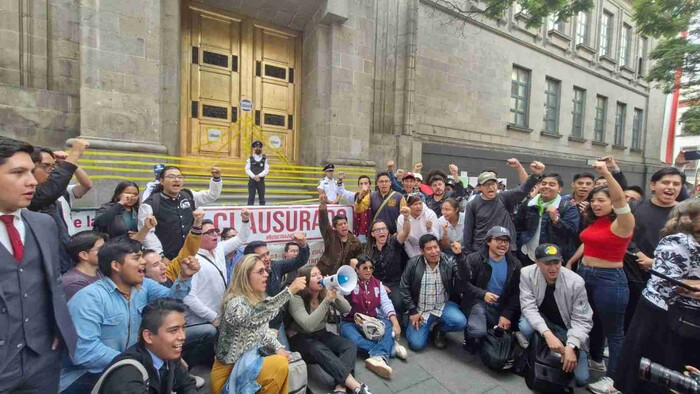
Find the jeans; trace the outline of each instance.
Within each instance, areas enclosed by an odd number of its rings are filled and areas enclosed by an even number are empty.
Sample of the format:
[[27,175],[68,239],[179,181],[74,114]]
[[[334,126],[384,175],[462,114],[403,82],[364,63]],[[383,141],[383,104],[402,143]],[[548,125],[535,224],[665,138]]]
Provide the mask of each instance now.
[[495,326],[498,322],[500,315],[495,307],[482,301],[477,301],[473,306],[468,317],[467,333],[470,338],[481,338],[486,336],[489,328]]
[[196,365],[212,365],[214,357],[214,348],[217,331],[213,324],[205,323],[186,327],[186,339],[183,348],[182,357],[190,368]]
[[427,344],[432,323],[436,322],[442,332],[450,332],[463,331],[467,325],[467,319],[461,311],[458,305],[451,301],[447,301],[443,309],[441,317],[430,315],[427,321],[421,323],[420,327],[416,329],[409,323],[406,330],[406,337],[410,348],[415,351],[419,351],[425,348]]
[[[588,353],[582,349],[579,349],[579,354],[576,367],[574,370],[574,381],[577,386],[582,386],[588,383],[589,377],[590,377],[588,363]],[[519,326],[519,330],[528,340],[535,333],[534,329],[524,316],[521,316],[518,324]],[[566,331],[564,328],[548,324],[548,327],[559,336],[566,337]]]
[[362,332],[362,328],[358,325],[352,322],[341,322],[340,327],[340,334],[341,336],[350,340],[357,345],[358,348],[368,353],[370,357],[382,356],[388,359],[392,353],[392,349],[394,345],[394,341],[391,328],[392,324],[387,320],[381,319],[385,327],[385,333],[379,341],[375,341],[367,339]]
[[383,284],[391,290],[391,291],[388,295],[393,305],[398,318],[400,322],[402,321],[401,317],[407,312],[404,303],[403,298],[400,291],[400,282],[384,282]]
[[288,338],[286,334],[286,329],[284,325],[285,324],[281,324],[278,331],[278,341],[284,346],[287,351],[290,351],[290,346]]
[[333,378],[335,385],[345,385],[345,381],[354,368],[355,362],[357,355],[357,346],[351,341],[338,335],[334,334],[324,329],[313,333],[300,333],[293,336],[289,340],[292,350],[299,352],[303,360],[308,364],[317,364],[328,374]]
[[606,376],[614,378],[618,359],[624,339],[624,331],[625,313],[629,299],[629,290],[626,276],[622,268],[617,269],[589,267],[582,264],[578,268],[578,273],[584,280],[587,293],[593,312],[593,326],[590,336],[590,355],[593,360],[598,362],[603,361],[604,339],[607,338],[609,353],[609,361]]

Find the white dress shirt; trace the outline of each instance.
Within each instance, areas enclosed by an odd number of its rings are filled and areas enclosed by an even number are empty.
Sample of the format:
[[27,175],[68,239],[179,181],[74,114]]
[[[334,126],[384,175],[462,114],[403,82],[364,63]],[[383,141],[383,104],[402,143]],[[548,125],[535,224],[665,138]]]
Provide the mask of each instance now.
[[[11,255],[14,255],[13,249],[10,240],[9,234],[4,223],[0,221],[0,243],[8,250]],[[25,242],[25,225],[21,217],[21,209],[9,214],[15,216],[13,222],[20,235],[22,243],[23,245]]]
[[[250,158],[246,159],[245,170],[246,173],[251,179],[255,177],[256,175],[250,170],[251,162]],[[259,174],[257,176],[261,178],[265,177],[269,173],[270,169],[269,164],[269,160],[266,160],[265,163],[263,171]],[[255,161],[259,163],[263,158],[263,156],[254,154],[252,156]]]

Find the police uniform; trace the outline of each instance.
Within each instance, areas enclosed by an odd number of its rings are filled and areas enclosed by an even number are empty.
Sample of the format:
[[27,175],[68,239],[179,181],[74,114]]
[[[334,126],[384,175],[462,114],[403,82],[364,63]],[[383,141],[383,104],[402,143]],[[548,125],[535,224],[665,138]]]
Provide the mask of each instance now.
[[[265,155],[264,154],[260,155],[253,154],[246,160],[245,171],[249,177],[248,188],[248,198],[247,205],[254,205],[256,190],[258,194],[260,205],[265,205],[265,183],[264,178],[269,172],[269,164]],[[259,141],[255,141],[252,145],[253,149],[258,148],[262,148],[263,144]],[[253,178],[257,176],[261,179],[256,182]]]
[[[316,190],[324,191],[326,195],[329,202],[334,202],[341,193],[341,187],[339,187],[335,178],[329,179],[327,176],[320,180]],[[324,167],[323,171],[334,171],[334,164],[329,164]]]

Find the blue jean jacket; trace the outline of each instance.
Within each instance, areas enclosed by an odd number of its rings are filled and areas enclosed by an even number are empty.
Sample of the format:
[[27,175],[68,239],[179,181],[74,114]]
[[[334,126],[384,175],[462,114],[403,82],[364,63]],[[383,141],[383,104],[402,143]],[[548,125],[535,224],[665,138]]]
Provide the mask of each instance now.
[[256,380],[261,370],[263,362],[263,357],[259,354],[260,345],[257,346],[243,354],[235,363],[233,369],[222,390],[221,394],[255,394],[261,387]]

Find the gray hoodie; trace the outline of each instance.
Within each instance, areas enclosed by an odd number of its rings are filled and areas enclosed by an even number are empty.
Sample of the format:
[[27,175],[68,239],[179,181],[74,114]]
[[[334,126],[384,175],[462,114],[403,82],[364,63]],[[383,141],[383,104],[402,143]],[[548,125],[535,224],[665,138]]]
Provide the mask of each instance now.
[[[584,281],[579,275],[565,267],[561,267],[556,283],[554,294],[555,300],[567,329],[567,343],[571,343],[580,349],[588,350],[588,338],[593,325],[593,313],[588,300]],[[539,311],[539,306],[544,300],[547,283],[538,266],[535,264],[522,268],[520,282],[520,302],[522,314],[532,326],[536,330],[541,334],[549,330]]]

